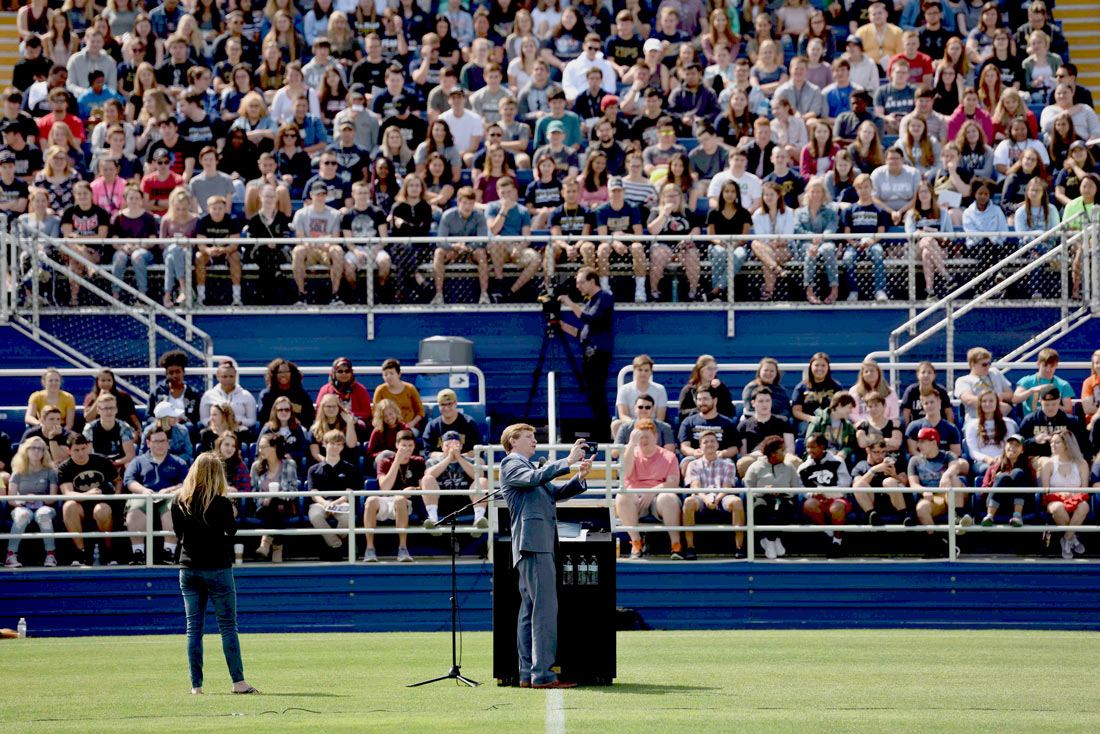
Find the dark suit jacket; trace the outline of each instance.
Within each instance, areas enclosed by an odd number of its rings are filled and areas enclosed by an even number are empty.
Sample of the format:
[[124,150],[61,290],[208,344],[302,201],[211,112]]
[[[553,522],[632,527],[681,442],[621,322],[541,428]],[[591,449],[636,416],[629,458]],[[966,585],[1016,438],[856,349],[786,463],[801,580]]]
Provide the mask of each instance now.
[[556,502],[578,495],[585,490],[584,484],[575,478],[566,484],[556,488],[550,480],[569,472],[568,458],[551,463],[539,469],[528,459],[517,453],[511,453],[501,462],[501,484],[511,517],[512,550],[513,566],[519,562],[522,552],[553,552],[557,535],[556,530]]

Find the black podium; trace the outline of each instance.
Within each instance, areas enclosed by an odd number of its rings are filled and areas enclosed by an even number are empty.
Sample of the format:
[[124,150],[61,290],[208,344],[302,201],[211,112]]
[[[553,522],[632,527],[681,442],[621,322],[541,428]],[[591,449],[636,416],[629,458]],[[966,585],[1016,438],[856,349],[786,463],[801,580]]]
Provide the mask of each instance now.
[[[616,562],[612,535],[603,532],[589,533],[579,525],[559,523],[559,549],[557,554],[559,611],[557,666],[561,679],[588,685],[611,685],[616,675],[616,628],[615,624]],[[512,565],[510,528],[507,508],[497,507],[496,521],[498,530],[493,547],[493,675],[501,687],[518,685],[517,620],[520,603],[517,574]]]

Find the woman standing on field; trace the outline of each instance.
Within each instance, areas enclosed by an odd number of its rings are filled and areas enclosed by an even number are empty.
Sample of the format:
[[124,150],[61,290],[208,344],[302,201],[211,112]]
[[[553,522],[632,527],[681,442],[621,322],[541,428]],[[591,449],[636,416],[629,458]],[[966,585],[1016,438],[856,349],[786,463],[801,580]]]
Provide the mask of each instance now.
[[244,680],[236,616],[236,595],[233,571],[233,539],[237,528],[232,503],[226,496],[227,484],[223,462],[214,452],[207,452],[200,455],[190,469],[172,505],[171,512],[180,550],[180,585],[184,600],[187,623],[187,645],[192,694],[203,694],[203,627],[208,599],[212,601],[222,639],[223,650],[233,683],[232,690],[234,694],[260,693]]

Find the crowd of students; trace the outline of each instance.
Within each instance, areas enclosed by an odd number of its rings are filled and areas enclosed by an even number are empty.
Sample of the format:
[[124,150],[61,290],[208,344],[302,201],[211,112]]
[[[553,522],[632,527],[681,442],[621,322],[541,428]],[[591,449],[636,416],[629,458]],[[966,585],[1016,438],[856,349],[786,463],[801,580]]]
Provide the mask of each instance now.
[[[762,272],[761,300],[775,298],[788,261],[802,262],[805,297],[811,303],[891,297],[883,259],[914,238],[928,294],[952,286],[951,259],[960,254],[990,266],[1007,252],[1006,231],[1041,231],[1078,214],[1095,219],[1097,118],[1089,89],[1078,85],[1068,45],[1041,0],[1021,5],[930,0],[809,4],[803,0],[627,2],[622,8],[596,0],[475,0],[466,7],[421,0],[120,0],[31,0],[17,14],[23,52],[4,100],[0,211],[24,233],[66,238],[68,248],[148,292],[150,264],[164,262],[163,303],[205,302],[208,267],[228,266],[233,304],[243,303],[243,265],[258,269],[257,302],[307,302],[306,273],[312,265],[329,270],[332,304],[360,297],[353,288],[362,271],[377,273],[381,301],[444,303],[448,264],[469,260],[478,270],[479,303],[531,298],[529,283],[558,260],[594,267],[608,290],[613,270],[633,277],[635,302],[669,298],[668,263],[682,265],[689,301],[722,298],[745,262],[756,257]],[[487,236],[528,236],[543,231],[546,242],[486,246]],[[199,238],[192,247],[140,241],[155,236]],[[734,247],[705,235],[761,235]],[[859,284],[856,264],[866,258],[872,265],[872,283]],[[345,243],[346,238],[404,237],[404,242]],[[248,238],[296,238],[286,245],[248,243]],[[630,239],[643,233],[671,239],[648,245]],[[79,282],[70,280],[68,303],[80,304]],[[193,258],[195,293],[185,280],[188,257]],[[406,238],[434,236],[439,244],[410,244]],[[504,280],[508,263],[519,266],[515,282]],[[821,240],[787,240],[792,234],[817,234]],[[1078,249],[1072,288],[1081,287]],[[278,276],[290,264],[293,287]],[[78,276],[85,266],[65,257]]]
[[[611,456],[627,490],[614,496],[615,512],[629,535],[631,559],[647,552],[638,523],[650,516],[670,526],[745,525],[747,500],[753,502],[755,524],[771,526],[806,521],[825,526],[821,554],[846,554],[843,526],[850,522],[927,526],[924,551],[930,558],[947,554],[946,535],[931,529],[954,502],[959,535],[976,522],[1024,527],[1025,521],[1068,526],[1059,539],[1062,558],[1071,559],[1086,551],[1075,530],[1091,515],[1090,489],[1100,485],[1100,350],[1093,355],[1091,374],[1077,389],[1057,374],[1058,353],[1047,348],[1038,355],[1036,372],[1011,383],[993,366],[990,351],[978,346],[968,351],[969,371],[947,389],[929,362],[917,367],[916,380],[899,395],[875,361],[863,362],[855,384],[847,388],[834,379],[827,354],[815,353],[791,391],[773,358],[765,358],[739,394],[719,377],[715,358],[702,354],[674,402],[653,376],[653,360],[642,354],[632,361],[632,380],[618,388],[611,431],[621,449]],[[186,355],[171,351],[160,359],[164,371],[143,417],[108,369],[99,373],[80,410],[55,369],[45,370],[41,389],[29,396],[25,431],[15,452],[6,436],[0,443],[1,474],[8,495],[61,495],[57,501],[7,501],[13,533],[22,534],[31,524],[52,533],[59,506],[66,531],[147,530],[147,500],[110,500],[112,494],[153,494],[161,529],[172,530],[169,501],[198,454],[212,450],[224,463],[230,487],[239,492],[358,491],[371,476],[377,483],[361,507],[347,496],[254,498],[234,503],[238,522],[265,531],[254,556],[281,562],[285,528],[299,526],[328,530],[360,522],[368,530],[391,520],[402,531],[417,517],[436,534],[441,512],[472,500],[474,535],[488,527],[484,497],[489,480],[475,465],[473,448],[487,440],[478,424],[459,410],[455,393],[446,388],[434,396],[439,415],[430,419],[416,387],[401,379],[400,363],[387,359],[373,394],[358,380],[348,359],[334,361],[328,382],[314,395],[306,392],[297,366],[281,357],[269,363],[263,390],[255,397],[238,384],[232,362],[219,364],[216,386],[202,394],[186,380]],[[141,535],[121,549],[118,541],[73,539],[73,565],[126,562],[143,565],[149,552],[159,564],[173,562],[175,538],[148,550]],[[696,559],[695,533],[668,530],[673,559]],[[781,533],[758,532],[763,555],[770,560],[786,554]],[[340,532],[322,533],[321,558],[347,557]],[[8,542],[6,566],[19,567],[19,538]],[[745,557],[745,533],[738,531],[726,551]],[[363,562],[378,560],[374,536],[366,533]],[[405,533],[398,534],[397,561],[412,561]],[[45,538],[47,566],[57,565],[56,542]],[[745,496],[738,488],[777,490]],[[402,490],[422,490],[416,497],[390,494]],[[441,496],[441,489],[465,494]]]

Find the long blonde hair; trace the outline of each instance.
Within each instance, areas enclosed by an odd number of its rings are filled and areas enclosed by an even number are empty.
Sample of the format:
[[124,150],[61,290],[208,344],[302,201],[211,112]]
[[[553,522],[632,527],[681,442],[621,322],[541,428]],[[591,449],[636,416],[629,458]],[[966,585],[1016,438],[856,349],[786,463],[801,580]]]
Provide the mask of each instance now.
[[30,470],[29,459],[27,455],[28,451],[31,447],[36,445],[41,446],[43,453],[41,463],[43,468],[54,468],[54,463],[46,442],[41,436],[34,436],[21,443],[17,452],[12,460],[12,474],[27,474]]
[[[188,513],[197,518],[204,518],[215,496],[226,496],[228,486],[223,460],[212,451],[201,453],[190,468],[177,495],[178,504]],[[194,507],[197,501],[198,508]]]
[[397,423],[401,424],[401,412],[399,407],[396,402],[388,398],[384,398],[373,405],[373,411],[372,423],[375,430],[383,431],[386,427],[385,420],[385,411],[390,410],[396,411],[398,416]]
[[[885,399],[890,393],[891,389],[881,368],[875,360],[868,359],[861,363],[861,366],[855,387],[857,394],[864,399],[873,395],[877,395]],[[862,368],[865,366],[873,366],[877,372],[878,376],[877,384],[873,389],[864,381]]]
[[[322,443],[326,432],[333,429],[339,430],[346,435],[347,428],[342,417],[344,410],[338,397],[333,393],[327,393],[319,402],[317,408],[315,422],[311,428],[311,432],[319,444]],[[330,403],[334,403],[338,406],[339,411],[335,422],[329,423],[324,413],[324,407]]]
[[187,189],[183,186],[178,186],[169,194],[167,211],[162,218],[168,221],[180,223],[187,222],[193,219],[194,215],[190,207],[191,195]]

